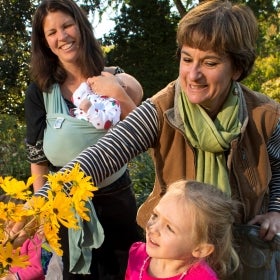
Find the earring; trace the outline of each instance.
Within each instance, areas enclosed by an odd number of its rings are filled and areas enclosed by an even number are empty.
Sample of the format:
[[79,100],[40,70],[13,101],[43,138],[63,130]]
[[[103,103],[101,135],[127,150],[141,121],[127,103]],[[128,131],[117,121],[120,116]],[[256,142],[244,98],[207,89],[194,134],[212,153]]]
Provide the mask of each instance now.
[[233,83],[234,83],[233,88],[233,94],[235,95],[239,95],[238,85],[237,84],[234,80]]

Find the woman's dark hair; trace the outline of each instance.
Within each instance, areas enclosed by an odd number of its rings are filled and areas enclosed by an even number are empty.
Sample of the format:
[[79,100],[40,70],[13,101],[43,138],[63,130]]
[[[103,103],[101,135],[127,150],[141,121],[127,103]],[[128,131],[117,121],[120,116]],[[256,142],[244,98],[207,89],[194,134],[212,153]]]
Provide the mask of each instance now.
[[43,27],[44,20],[48,13],[59,11],[71,16],[73,18],[79,29],[81,36],[79,47],[79,57],[78,62],[81,66],[84,76],[87,77],[100,74],[104,67],[104,58],[100,44],[94,36],[92,27],[85,12],[72,0],[43,0],[37,9],[34,15],[32,25],[32,33],[31,40],[32,44],[31,51],[31,77],[37,84],[42,91],[48,91],[54,83],[63,83],[66,78],[66,71],[60,63],[56,55],[51,51],[46,42]]
[[256,58],[255,48],[258,31],[256,19],[251,9],[244,5],[238,4],[234,5],[230,2],[226,0],[210,0],[202,3],[188,12],[180,21],[177,32],[178,53],[179,57],[183,45],[186,45],[192,48],[197,48],[201,50],[211,50],[219,54],[228,54],[236,70],[241,70],[242,72],[238,80],[240,81],[248,76],[252,69]]

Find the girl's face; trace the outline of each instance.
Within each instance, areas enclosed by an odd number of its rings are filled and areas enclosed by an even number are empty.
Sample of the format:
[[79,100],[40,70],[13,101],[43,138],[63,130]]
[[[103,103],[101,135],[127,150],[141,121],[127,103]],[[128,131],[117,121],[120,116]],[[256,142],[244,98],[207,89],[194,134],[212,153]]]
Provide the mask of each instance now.
[[194,104],[199,104],[209,112],[215,112],[220,109],[225,100],[230,89],[232,80],[236,80],[240,75],[240,71],[234,70],[230,58],[226,55],[222,56],[212,51],[204,51],[188,47],[189,46],[184,45],[181,50],[180,67],[179,74],[180,78],[180,82],[182,89],[187,96],[189,101]]
[[194,238],[194,216],[191,210],[191,206],[181,205],[185,203],[183,201],[173,194],[167,192],[163,197],[155,208],[152,215],[147,224],[146,231],[146,249],[149,256],[155,258],[161,259],[182,260],[186,261],[192,259],[192,253],[196,246]]
[[52,52],[56,55],[63,65],[71,63],[76,63],[77,58],[78,54],[80,40],[80,32],[78,27],[73,18],[69,15],[60,11],[48,13],[43,23],[43,28],[45,36],[46,41],[48,45]]

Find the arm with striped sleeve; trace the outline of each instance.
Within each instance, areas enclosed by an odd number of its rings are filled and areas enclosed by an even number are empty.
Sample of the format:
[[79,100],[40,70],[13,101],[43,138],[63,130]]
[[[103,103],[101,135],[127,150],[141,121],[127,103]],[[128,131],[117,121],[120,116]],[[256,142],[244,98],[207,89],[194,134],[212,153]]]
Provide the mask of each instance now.
[[275,130],[272,135],[267,144],[267,150],[269,155],[270,161],[271,166],[272,176],[269,186],[269,207],[268,212],[257,216],[252,219],[249,223],[250,225],[259,224],[260,226],[260,237],[266,240],[272,240],[276,234],[280,234],[280,119]]
[[[157,140],[158,130],[158,121],[157,112],[153,104],[148,100],[144,102],[127,116],[123,121],[121,121],[114,127],[94,145],[87,148],[78,156],[59,171],[63,172],[67,169],[72,169],[76,163],[80,163],[80,168],[87,176],[91,176],[94,184],[97,184],[118,170],[136,156],[152,147]],[[45,196],[49,188],[48,184],[46,184],[35,194]],[[65,188],[66,192],[71,186],[66,184]]]
[[272,177],[270,183],[270,195],[269,212],[275,211],[276,212],[280,212],[280,119],[278,123],[278,124],[272,136],[269,140],[267,147],[268,152],[270,160],[272,173]]

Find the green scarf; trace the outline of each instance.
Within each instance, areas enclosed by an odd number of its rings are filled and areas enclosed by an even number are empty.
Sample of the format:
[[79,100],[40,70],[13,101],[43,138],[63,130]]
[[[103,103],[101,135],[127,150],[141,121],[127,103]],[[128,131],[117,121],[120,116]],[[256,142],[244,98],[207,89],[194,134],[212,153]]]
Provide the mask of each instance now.
[[239,110],[240,100],[234,85],[233,83],[229,96],[214,121],[210,118],[204,109],[199,105],[190,103],[185,93],[182,91],[178,103],[180,115],[183,121],[186,135],[191,144],[194,148],[196,152],[197,165],[196,166],[196,180],[217,186],[221,190],[229,194],[231,193],[226,161],[225,152],[229,149],[231,141],[237,137],[240,133],[242,124],[239,120]]

